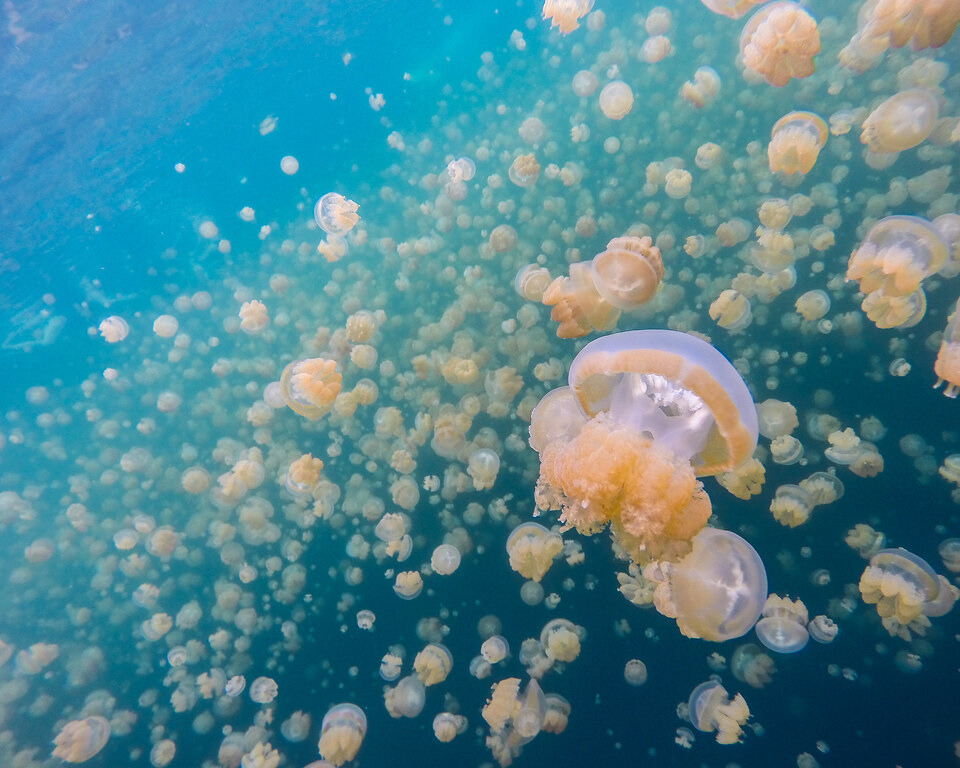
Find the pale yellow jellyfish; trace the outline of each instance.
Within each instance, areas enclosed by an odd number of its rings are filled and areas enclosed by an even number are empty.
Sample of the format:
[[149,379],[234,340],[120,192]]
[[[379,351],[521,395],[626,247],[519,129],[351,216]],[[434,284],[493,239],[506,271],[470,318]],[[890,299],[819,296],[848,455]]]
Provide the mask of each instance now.
[[528,579],[539,582],[550,568],[555,558],[563,551],[563,540],[561,536],[536,523],[526,522],[517,526],[508,537],[506,545],[511,569]]
[[882,290],[886,297],[905,297],[917,291],[922,281],[939,270],[947,259],[947,249],[937,230],[925,219],[914,216],[888,216],[876,222],[869,230],[858,248],[854,250],[849,259],[846,276],[850,279],[859,281],[861,291],[867,294]]
[[281,377],[281,389],[284,401],[295,412],[307,418],[315,420],[321,418],[331,409],[342,386],[342,376],[336,369],[336,361],[322,358],[313,358],[304,360],[293,361],[286,366]]
[[425,686],[414,673],[401,679],[395,687],[384,687],[384,704],[391,717],[396,718],[404,717],[415,718],[422,712],[426,699]]
[[323,718],[318,748],[320,755],[334,766],[339,766],[346,762],[354,759],[361,745],[367,730],[367,718],[363,711],[354,704],[344,703],[331,707]]
[[696,108],[700,109],[710,104],[716,99],[721,87],[721,80],[718,74],[712,67],[705,66],[697,69],[692,80],[685,82],[681,88],[680,95]]
[[862,35],[897,48],[909,45],[915,50],[940,47],[948,41],[960,22],[960,6],[951,0],[912,0],[908,3],[901,0],[868,0],[861,11],[859,22]]
[[83,719],[67,722],[62,728],[54,740],[55,747],[52,755],[67,762],[78,763],[87,761],[101,751],[111,736],[111,728],[108,720],[101,716],[91,716]]
[[458,735],[466,731],[468,723],[466,717],[448,712],[441,712],[436,715],[433,721],[433,728],[435,736],[440,742],[447,743],[451,741]]
[[931,92],[921,89],[910,89],[896,94],[879,105],[862,123],[861,142],[868,145],[872,152],[881,153],[897,153],[916,146],[923,142],[931,133],[938,117],[938,104]]
[[751,306],[748,298],[738,291],[733,289],[725,289],[709,307],[709,315],[721,327],[733,333],[739,333],[749,326],[752,320]]
[[799,426],[796,409],[791,403],[770,398],[757,405],[759,433],[765,437],[772,440],[778,437],[788,435]]
[[429,644],[418,653],[414,661],[414,668],[421,682],[427,687],[443,682],[447,677],[452,669],[453,661],[452,653],[444,646],[439,644]]
[[632,686],[642,686],[647,680],[647,669],[645,664],[639,659],[631,659],[626,664],[624,668],[624,678],[627,683]]
[[483,718],[494,732],[502,731],[520,708],[518,697],[520,682],[520,678],[507,678],[493,685],[491,697],[487,701],[481,712]]
[[[609,524],[615,540],[632,559],[675,558],[689,550],[690,540],[703,528],[710,513],[710,502],[696,476],[714,474],[732,469],[750,456],[757,442],[756,412],[745,384],[730,363],[705,341],[674,331],[635,331],[608,336],[590,343],[576,356],[567,378],[587,421],[578,420],[569,408],[549,406],[542,415],[535,409],[531,422],[531,443],[540,454],[540,475],[535,496],[541,509],[561,508],[561,522],[589,536]],[[543,425],[559,415],[559,429]]]
[[431,567],[436,574],[443,575],[449,575],[455,572],[459,567],[461,560],[461,554],[457,547],[451,544],[440,544],[433,552],[431,556]]
[[634,96],[632,90],[628,84],[620,80],[614,80],[606,84],[599,95],[599,106],[604,115],[613,120],[620,120],[630,112],[634,103]]
[[244,303],[241,307],[239,314],[241,320],[240,327],[243,332],[249,335],[257,335],[263,332],[269,324],[269,318],[267,309],[264,303],[256,300],[252,300]]
[[535,262],[521,267],[514,280],[515,291],[526,300],[534,302],[541,302],[544,293],[552,281],[549,271]]
[[324,465],[322,460],[314,457],[310,453],[302,455],[289,465],[284,482],[285,488],[296,497],[305,497],[311,495],[314,487],[319,483],[321,471]]
[[772,594],[767,598],[762,611],[762,617],[757,623],[755,628],[757,636],[761,643],[769,649],[779,653],[793,653],[802,649],[808,643],[809,633],[807,629],[808,613],[804,604],[799,600],[792,601],[788,598]]
[[805,523],[816,505],[812,496],[807,490],[798,485],[786,484],[778,487],[773,498],[770,503],[770,511],[778,522],[787,527],[796,527]]
[[781,87],[786,85],[791,78],[806,78],[815,72],[814,56],[820,51],[820,38],[816,20],[799,4],[790,0],[779,0],[761,8],[749,19],[740,36],[740,50],[744,66],[762,76],[769,84]]
[[946,384],[943,392],[947,397],[956,398],[960,388],[960,300],[958,300],[947,324],[934,366],[934,370],[938,378],[933,387],[937,388]]
[[102,337],[109,343],[116,343],[125,339],[129,333],[129,326],[125,319],[116,315],[105,318],[99,325],[98,329]]
[[540,637],[540,643],[546,656],[551,660],[563,662],[569,662],[574,660],[579,656],[581,648],[580,635],[581,629],[567,619],[560,618],[549,621],[543,628]]
[[394,586],[394,590],[397,595],[403,599],[408,600],[413,599],[421,593],[423,586],[423,579],[419,572],[415,571],[406,571],[397,573]]
[[736,679],[746,683],[754,688],[762,688],[771,682],[773,675],[776,671],[774,660],[758,646],[752,643],[748,643],[738,647],[731,656],[730,663],[730,669]]
[[509,653],[509,645],[506,639],[500,635],[494,635],[485,639],[481,646],[481,657],[490,664],[495,664],[501,661],[507,657]]
[[718,682],[711,680],[699,685],[691,692],[687,705],[690,722],[701,732],[716,732],[716,741],[721,744],[732,744],[740,741],[743,733],[741,726],[750,718],[749,709],[742,695],[738,693],[735,697],[729,697],[725,688]]
[[508,170],[508,176],[512,183],[520,187],[527,187],[532,186],[536,182],[540,175],[541,167],[533,153],[529,153],[515,158]]
[[551,27],[557,27],[560,33],[565,35],[579,28],[579,20],[589,13],[594,4],[594,0],[545,0],[542,11],[542,19],[551,21]]
[[806,321],[811,322],[821,319],[829,312],[831,305],[830,295],[820,289],[815,289],[804,293],[795,301],[795,309]]
[[750,544],[736,534],[707,527],[694,538],[692,550],[677,563],[655,562],[644,567],[643,576],[658,583],[653,597],[655,606],[662,615],[676,619],[679,629],[685,636],[713,641],[721,641],[741,636],[753,627],[760,615],[767,593],[766,571],[759,556]]
[[739,19],[754,7],[768,1],[769,0],[701,0],[704,6],[714,12],[728,17],[734,19]]
[[774,125],[771,131],[771,138],[767,149],[770,172],[782,172],[789,175],[798,173],[806,174],[812,169],[827,139],[828,132],[826,124],[820,116],[814,113],[802,111],[794,111],[783,116]]
[[848,531],[844,540],[846,544],[857,551],[859,555],[865,559],[869,559],[884,547],[887,539],[883,533],[875,530],[867,524],[859,523]]
[[360,218],[357,212],[358,204],[337,193],[330,192],[324,195],[317,201],[314,210],[314,217],[317,224],[322,230],[330,235],[342,236],[349,232],[358,222]]

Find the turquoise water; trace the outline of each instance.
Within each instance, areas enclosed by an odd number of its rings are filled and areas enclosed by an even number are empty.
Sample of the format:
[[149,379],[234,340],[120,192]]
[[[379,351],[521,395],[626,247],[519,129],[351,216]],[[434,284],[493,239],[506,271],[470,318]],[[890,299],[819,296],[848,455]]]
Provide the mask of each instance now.
[[[0,116],[0,359],[4,367],[0,429],[0,544],[3,554],[0,638],[14,653],[0,668],[0,765],[49,765],[54,739],[67,722],[102,715],[113,734],[87,765],[150,765],[154,744],[174,742],[173,765],[233,765],[267,742],[286,766],[317,761],[322,716],[336,703],[358,704],[369,724],[356,764],[423,765],[494,763],[482,710],[494,681],[530,678],[518,654],[551,618],[565,618],[583,628],[580,656],[545,673],[538,683],[572,707],[565,731],[539,734],[513,757],[518,765],[793,765],[806,752],[822,765],[955,765],[958,613],[933,618],[924,636],[892,637],[856,587],[868,561],[843,541],[848,530],[864,522],[956,583],[937,547],[960,534],[955,487],[937,472],[960,447],[958,404],[935,389],[934,359],[960,284],[945,271],[925,278],[926,313],[914,326],[880,330],[863,312],[856,282],[845,281],[848,258],[880,217],[957,213],[957,39],[936,50],[890,50],[863,74],[837,64],[856,28],[859,3],[807,4],[821,30],[816,73],[780,89],[743,75],[736,55],[742,25],[689,0],[670,1],[672,55],[653,65],[639,59],[652,3],[603,2],[567,37],[550,29],[539,4],[393,3],[171,3],[149,10],[120,0],[98,4],[7,3],[1,69],[6,108]],[[627,601],[616,589],[628,563],[614,555],[607,532],[562,534],[584,550],[579,565],[557,557],[541,583],[557,604],[525,605],[505,547],[509,532],[534,516],[539,457],[527,444],[530,410],[547,391],[565,384],[570,362],[596,333],[561,340],[547,305],[517,295],[513,279],[522,266],[537,261],[556,279],[624,234],[650,235],[662,252],[664,282],[649,305],[621,314],[614,329],[670,328],[704,335],[736,366],[757,404],[772,397],[795,405],[804,462],[779,465],[761,436],[762,490],[744,501],[704,476],[714,526],[743,535],[763,558],[770,590],[838,623],[837,639],[773,658],[777,673],[759,689],[731,674],[729,660],[755,633],[719,643],[682,636],[675,620]],[[760,204],[792,197],[795,284],[769,296],[749,295],[753,321],[738,334],[716,325],[708,310],[723,290],[746,287]],[[895,92],[919,84],[934,93],[942,121],[930,137],[880,170],[867,165],[859,127],[866,114]],[[830,136],[808,175],[773,175],[766,159],[771,127],[786,112],[859,110],[850,133]],[[448,679],[427,689],[424,711],[416,718],[391,718],[384,706],[380,658],[402,647],[404,676],[427,642],[443,642],[454,658]],[[336,361],[344,394],[331,413],[311,422],[275,398],[283,369],[291,362],[317,356]],[[741,744],[722,745],[677,715],[677,705],[712,674],[750,705]],[[862,419],[882,421],[883,472],[863,478],[831,460],[807,420],[819,412],[868,441]],[[777,488],[829,470],[842,480],[845,495],[789,529],[769,509]],[[319,255],[313,204],[330,191],[357,202],[360,219],[334,264]],[[480,680],[469,669],[480,648],[479,619],[496,615],[512,654]],[[384,551],[374,529],[382,514],[402,511],[413,549],[404,563]],[[677,93],[702,65],[717,70],[721,93],[699,111]],[[307,452],[324,461],[320,484],[306,497],[289,492],[288,467]],[[598,105],[600,88],[613,78],[632,86],[634,107],[621,121],[607,118]],[[477,491],[466,473],[471,453],[484,446],[500,455],[493,487]],[[793,304],[815,288],[827,291],[832,305],[820,321],[803,321]],[[431,572],[431,552],[445,540],[461,549],[462,565],[449,577]],[[468,727],[448,745],[436,740],[432,718],[445,710],[466,716]],[[535,185],[521,189],[507,177],[514,158],[529,152],[542,167]],[[669,197],[651,162],[691,172],[688,196]],[[241,331],[239,311],[250,300],[263,301],[271,322],[258,335]],[[477,164],[462,197],[446,188],[448,163],[463,156]],[[393,592],[396,572],[421,571],[424,592],[407,602]],[[229,499],[230,479],[253,454],[262,476]],[[364,310],[377,320],[369,340],[347,339],[348,318]],[[741,244],[720,246],[716,228],[738,216],[748,224]],[[288,740],[280,725],[299,710],[312,718],[303,741]],[[521,379],[505,401],[486,377],[509,366]],[[124,318],[130,335],[110,344],[96,330],[109,315]],[[277,681],[272,704],[253,703],[247,691],[261,675]],[[593,71],[601,86],[581,99],[570,85],[579,70]],[[698,168],[696,150],[709,141],[723,150],[716,169]],[[635,657],[647,664],[647,683],[628,687],[623,666]],[[810,230],[825,223],[834,238],[822,251],[808,248]],[[175,625],[152,641],[141,625],[160,613]],[[40,642],[57,648],[39,669],[23,654]],[[512,226],[517,242],[496,252],[490,232]],[[540,119],[546,136],[528,141],[519,129],[530,116]],[[476,379],[458,382],[450,360],[472,360]],[[694,259],[683,248],[693,234],[706,237],[707,253]],[[377,398],[352,410],[347,394],[370,386]],[[910,179],[946,167],[940,190]],[[202,613],[195,626],[174,620],[194,600]],[[153,332],[162,314],[177,318],[174,337]],[[431,442],[452,418],[452,451]],[[182,479],[192,467],[209,480],[188,492]],[[248,688],[234,700],[222,688],[236,674]],[[222,676],[209,699],[200,694],[203,675]],[[133,602],[143,584],[157,587],[155,602]],[[168,651],[187,647],[187,663],[171,668]],[[372,632],[356,626],[363,609],[377,615]],[[689,749],[675,743],[678,727],[695,731]],[[399,498],[404,482],[420,489],[415,503]],[[280,170],[286,155],[299,161],[293,176]],[[900,357],[910,365],[904,376],[890,373]],[[136,530],[131,550],[117,533]],[[556,509],[537,520],[558,527]]]

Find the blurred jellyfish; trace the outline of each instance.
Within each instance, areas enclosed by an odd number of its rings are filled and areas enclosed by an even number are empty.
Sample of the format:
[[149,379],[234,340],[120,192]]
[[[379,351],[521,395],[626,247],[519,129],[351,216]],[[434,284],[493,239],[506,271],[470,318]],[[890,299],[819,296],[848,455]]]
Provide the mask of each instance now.
[[685,82],[681,88],[680,95],[697,109],[707,106],[715,100],[720,90],[721,80],[717,72],[712,67],[704,66],[697,69],[692,80]]
[[691,552],[677,563],[651,563],[643,569],[643,576],[658,583],[654,595],[654,604],[660,613],[676,620],[681,632],[686,636],[714,641],[721,641],[742,636],[752,628],[760,616],[767,593],[766,571],[758,554],[744,539],[728,531],[706,528],[694,538]]
[[910,89],[896,94],[879,105],[862,123],[861,142],[868,145],[872,152],[881,153],[896,153],[916,146],[923,142],[931,133],[938,117],[938,103],[930,92],[920,89]]
[[755,628],[759,641],[769,649],[779,653],[794,653],[806,646],[809,636],[807,628],[808,614],[805,605],[799,600],[794,601],[771,594],[763,605],[762,618],[757,623]]
[[755,6],[767,1],[768,0],[701,0],[704,6],[715,13],[723,15],[733,19],[739,19],[748,12]]
[[567,619],[560,618],[549,621],[543,628],[540,637],[540,643],[547,657],[555,661],[568,662],[578,658],[581,649],[580,638],[581,629]]
[[431,558],[431,566],[435,573],[442,575],[449,575],[455,572],[459,567],[461,560],[461,554],[457,547],[450,544],[440,544],[433,552]]
[[416,674],[412,674],[403,678],[392,688],[388,687],[384,688],[384,696],[385,706],[391,717],[398,718],[403,717],[414,718],[420,714],[425,704],[425,687]]
[[415,571],[405,571],[397,574],[394,586],[394,592],[403,599],[408,600],[414,599],[421,593],[423,586],[423,581],[419,572]]
[[429,644],[418,653],[414,661],[414,668],[421,682],[427,687],[443,682],[452,670],[453,660],[452,654],[445,646],[438,644]]
[[731,657],[730,664],[730,669],[736,679],[746,683],[754,688],[762,688],[771,682],[773,675],[776,671],[776,667],[772,658],[764,652],[762,648],[752,643],[748,643],[737,647]]
[[533,153],[529,153],[515,158],[508,170],[508,176],[512,183],[520,187],[529,187],[535,184],[540,175],[541,167]]
[[491,664],[495,664],[505,659],[509,653],[509,645],[506,639],[500,635],[493,635],[485,640],[481,646],[481,655],[485,661]]
[[725,688],[718,682],[712,680],[700,684],[692,691],[688,700],[688,712],[691,723],[702,732],[716,732],[716,741],[721,744],[731,744],[739,742],[743,733],[742,726],[750,716],[749,709],[742,695],[738,693],[735,697],[729,697]]
[[834,621],[825,615],[818,615],[808,622],[807,628],[811,638],[817,642],[823,644],[827,644],[833,641],[836,637],[838,633],[838,627]]
[[944,331],[942,340],[934,366],[934,370],[938,378],[933,388],[938,388],[946,383],[943,394],[950,398],[956,398],[960,388],[960,299],[958,299]]
[[620,80],[614,80],[606,84],[599,95],[599,106],[604,115],[613,120],[619,120],[626,116],[631,110],[634,102],[634,95],[629,85]]
[[311,723],[311,719],[309,714],[298,710],[291,714],[291,716],[282,722],[280,728],[281,733],[288,742],[297,743],[304,741],[309,734]]
[[806,78],[815,72],[814,56],[820,51],[820,39],[816,20],[799,4],[790,0],[779,0],[765,6],[754,14],[744,27],[740,37],[740,49],[744,66],[762,76],[769,84],[781,87],[786,85],[791,78]]
[[272,702],[276,697],[278,693],[278,687],[276,682],[270,678],[261,676],[253,680],[250,686],[249,693],[251,700],[259,704],[267,704]]
[[322,230],[330,235],[343,236],[355,226],[360,218],[356,212],[359,206],[354,202],[337,193],[331,192],[322,196],[317,202],[314,209],[314,217],[317,224]]
[[[535,409],[531,419],[531,443],[540,454],[541,465],[536,497],[540,509],[561,509],[561,522],[589,535],[609,524],[616,543],[634,560],[674,559],[689,551],[691,539],[703,528],[710,513],[710,502],[696,476],[715,474],[732,469],[749,457],[757,442],[757,417],[753,402],[740,375],[716,349],[696,337],[673,331],[634,331],[603,337],[585,346],[571,364],[568,380],[576,401],[561,399],[562,406]],[[580,415],[572,413],[572,405],[579,405]]]
[[544,0],[542,12],[542,19],[551,21],[551,28],[556,27],[561,34],[566,35],[578,28],[580,19],[589,13],[594,4],[594,0]]
[[129,333],[129,324],[121,317],[115,315],[106,318],[100,324],[98,329],[102,337],[109,343],[116,343],[125,339]]
[[774,125],[771,131],[771,140],[768,145],[768,159],[771,172],[782,172],[789,175],[809,173],[826,141],[828,132],[826,124],[820,116],[810,112],[794,111],[783,116]]
[[89,760],[103,749],[110,737],[111,733],[110,722],[102,716],[91,716],[80,720],[75,720],[66,723],[55,738],[53,756],[68,762],[77,763]]
[[321,733],[318,745],[319,754],[334,766],[339,766],[348,761],[354,759],[361,745],[367,730],[367,720],[363,710],[351,703],[343,703],[331,707],[324,716],[321,727]]
[[725,289],[710,306],[708,311],[711,318],[716,321],[719,326],[733,333],[738,333],[746,329],[752,321],[751,305],[747,297],[735,289]]

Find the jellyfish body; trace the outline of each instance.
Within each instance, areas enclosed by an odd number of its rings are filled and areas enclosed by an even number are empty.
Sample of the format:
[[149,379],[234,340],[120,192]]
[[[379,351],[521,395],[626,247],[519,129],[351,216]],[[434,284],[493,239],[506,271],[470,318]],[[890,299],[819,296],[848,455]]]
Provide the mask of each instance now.
[[322,230],[330,235],[343,236],[356,225],[360,217],[356,212],[359,208],[358,204],[337,193],[331,192],[322,196],[317,202],[314,209],[314,217],[317,224]]
[[953,312],[948,320],[934,366],[934,370],[938,378],[933,388],[938,388],[945,384],[943,394],[950,398],[956,398],[960,388],[960,300],[959,298]]
[[762,8],[753,15],[744,27],[740,37],[740,50],[744,66],[762,76],[769,84],[781,87],[786,85],[791,78],[806,78],[815,72],[814,56],[820,51],[820,38],[816,20],[797,3],[787,0],[779,0]]
[[704,66],[697,69],[692,80],[685,82],[681,88],[680,95],[696,108],[700,109],[712,103],[718,95],[721,85],[721,80],[718,73],[712,67]]
[[870,558],[869,564],[861,576],[859,587],[862,599],[868,604],[875,604],[883,626],[891,636],[899,636],[908,642],[911,638],[911,632],[923,635],[930,623],[924,612],[925,604],[937,602],[941,588],[941,582],[929,564],[918,556],[902,548],[880,550]]
[[285,367],[281,377],[281,390],[284,401],[295,412],[312,420],[321,419],[332,407],[335,399],[340,392],[342,385],[342,376],[336,369],[336,361],[320,358],[313,358],[304,360],[293,361]]
[[[541,509],[561,509],[561,522],[589,536],[609,524],[615,541],[635,560],[674,559],[689,550],[690,540],[703,528],[710,513],[710,502],[696,476],[715,474],[734,468],[751,454],[757,439],[757,414],[745,384],[731,364],[709,344],[695,337],[674,331],[634,331],[608,336],[589,343],[574,359],[568,375],[569,389],[553,396],[542,413],[539,405],[531,419],[531,443],[540,453],[541,464],[536,496]],[[571,413],[574,396],[582,415]]]
[[743,732],[741,727],[750,716],[749,709],[742,695],[738,693],[733,697],[729,697],[725,688],[718,682],[711,680],[697,686],[691,693],[687,703],[690,722],[701,732],[716,732],[717,743],[730,744],[740,741]]
[[762,617],[755,626],[757,637],[764,646],[773,651],[780,653],[794,653],[804,648],[810,638],[807,628],[808,614],[805,605],[799,600],[794,601],[774,595],[770,595],[763,606]]
[[89,760],[103,749],[110,737],[111,733],[109,721],[101,716],[91,716],[83,719],[67,722],[62,728],[54,740],[55,747],[52,755],[67,762],[77,763]]
[[677,563],[653,563],[644,568],[644,576],[658,582],[654,595],[654,605],[660,613],[676,620],[681,632],[686,636],[714,641],[722,641],[742,636],[752,628],[761,614],[766,596],[767,581],[765,569],[759,556],[749,543],[732,532],[707,527],[694,538],[692,550]]
[[701,0],[704,6],[715,13],[723,15],[733,19],[739,19],[757,5],[767,2],[767,0]]
[[826,143],[828,132],[826,124],[820,116],[812,112],[794,111],[783,116],[774,125],[771,131],[771,139],[768,145],[768,159],[771,172],[782,172],[789,175],[809,173],[816,161],[821,150]]
[[324,716],[321,727],[321,734],[318,744],[319,754],[334,766],[339,766],[348,761],[354,759],[361,745],[367,730],[367,718],[363,711],[351,702],[332,706]]
[[563,540],[560,535],[547,529],[538,523],[524,522],[517,526],[508,537],[506,545],[511,569],[528,579],[539,582],[550,568],[554,559],[563,551]]
[[556,26],[561,34],[566,35],[575,30],[579,27],[579,20],[589,12],[593,6],[595,0],[545,0],[542,11],[542,19],[551,21],[551,28]]
[[868,145],[872,152],[881,153],[897,153],[916,146],[923,142],[931,133],[938,117],[938,104],[931,92],[921,89],[909,89],[896,94],[879,105],[862,123],[861,142]]
[[613,120],[620,120],[630,112],[634,103],[634,96],[632,90],[628,84],[620,80],[614,80],[606,84],[599,95],[599,105],[604,115]]

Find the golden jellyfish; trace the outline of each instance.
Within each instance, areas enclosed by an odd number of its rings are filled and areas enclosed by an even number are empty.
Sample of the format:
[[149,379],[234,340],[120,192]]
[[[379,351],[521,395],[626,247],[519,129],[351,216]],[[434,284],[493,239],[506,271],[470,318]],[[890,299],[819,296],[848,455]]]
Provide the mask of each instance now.
[[541,167],[533,153],[529,153],[515,158],[508,170],[508,176],[511,182],[519,187],[529,187],[535,184],[540,175]]
[[53,757],[59,758],[67,762],[76,763],[84,762],[90,759],[103,749],[110,737],[111,733],[110,722],[102,716],[91,716],[83,719],[67,722],[62,728],[54,740],[55,747],[53,751]]
[[767,594],[767,578],[763,562],[750,544],[732,532],[706,527],[693,539],[691,551],[677,563],[653,562],[643,569],[643,576],[658,583],[653,597],[655,606],[662,615],[675,619],[682,635],[718,642],[742,636],[750,631],[760,616]]
[[762,76],[769,84],[780,87],[785,86],[791,78],[806,78],[815,72],[814,56],[821,50],[820,38],[816,20],[799,4],[790,0],[778,0],[757,11],[749,20],[741,33],[739,45],[744,66]]
[[689,171],[679,168],[674,168],[667,172],[664,179],[665,183],[664,191],[670,197],[674,199],[681,199],[686,197],[691,192],[692,176]]
[[348,233],[358,222],[360,218],[357,212],[358,204],[337,193],[331,192],[322,196],[317,202],[314,209],[314,217],[317,225],[329,235],[342,236]]
[[423,588],[423,579],[419,572],[415,571],[405,571],[397,573],[393,589],[398,596],[405,600],[410,600],[416,598],[421,592]]
[[525,299],[534,302],[540,302],[543,296],[553,279],[547,269],[535,263],[524,265],[517,273],[514,282],[514,287],[517,293]]
[[561,34],[566,35],[578,28],[580,19],[587,15],[594,5],[594,0],[545,0],[542,11],[542,19],[551,21],[551,28],[556,27]]
[[915,147],[924,141],[934,129],[939,113],[937,101],[930,92],[922,89],[910,89],[896,94],[879,105],[863,122],[861,132],[861,142],[868,145],[871,151],[877,153],[896,153]]
[[581,636],[583,629],[567,619],[560,618],[549,621],[541,630],[540,643],[547,658],[554,661],[567,662],[573,661],[579,656],[581,648]]
[[508,536],[506,545],[511,569],[527,579],[537,582],[541,581],[555,559],[563,551],[563,540],[560,535],[547,529],[538,523],[526,522],[517,526]]
[[767,151],[770,172],[782,172],[789,175],[798,173],[805,174],[810,172],[827,140],[828,130],[825,122],[818,114],[804,111],[794,111],[783,116],[773,126]]
[[941,47],[949,40],[960,22],[960,6],[950,0],[912,0],[908,3],[901,0],[867,0],[860,14],[860,34],[897,48],[909,45],[915,50]]
[[854,250],[849,259],[846,275],[848,279],[858,280],[863,293],[870,294],[882,289],[885,295],[891,297],[904,297],[916,291],[924,279],[939,270],[946,261],[947,249],[937,230],[927,220],[920,217],[896,215],[886,217],[876,222],[869,230],[858,248]]
[[721,327],[733,333],[739,333],[749,326],[752,321],[752,314],[750,302],[742,293],[734,289],[725,289],[709,307],[709,315]]
[[719,75],[712,67],[702,66],[695,71],[693,79],[684,83],[680,91],[681,96],[698,110],[714,102],[720,90],[721,80]]
[[550,318],[559,323],[556,335],[560,338],[577,338],[588,334],[595,330],[612,330],[620,316],[620,311],[601,296],[595,282],[591,262],[576,262],[570,266],[569,276],[560,276],[554,279],[543,293],[542,300],[543,304],[553,307]]
[[593,258],[591,262],[594,283],[601,296],[617,309],[628,311],[636,308],[649,301],[656,292],[664,273],[664,267],[660,250],[649,237],[621,236],[609,241],[605,250]]
[[758,638],[765,647],[777,653],[794,653],[806,646],[810,635],[807,629],[808,613],[804,604],[799,600],[794,601],[774,594],[768,597],[762,609],[762,617],[757,623],[755,629]]
[[414,661],[414,668],[418,677],[426,688],[444,681],[450,673],[453,663],[453,656],[445,646],[438,644],[429,644],[418,653]]
[[263,332],[269,324],[269,318],[267,309],[264,303],[256,300],[244,302],[239,311],[239,316],[241,320],[240,329],[245,333],[249,335],[258,335]]
[[828,293],[820,289],[815,289],[804,293],[795,301],[795,309],[806,321],[811,322],[821,319],[829,312],[831,305],[831,300]]
[[493,635],[482,642],[480,653],[483,659],[490,664],[495,664],[505,659],[509,653],[509,645],[506,639],[500,635]]
[[599,96],[599,106],[604,115],[613,120],[620,120],[630,112],[634,103],[634,95],[629,85],[621,80],[613,80],[605,85]]
[[725,688],[718,682],[712,680],[699,684],[692,692],[687,703],[689,721],[701,732],[716,732],[716,741],[721,744],[732,744],[740,741],[743,733],[741,726],[750,718],[749,708],[741,693],[730,698]]
[[757,405],[759,434],[771,440],[783,436],[788,435],[799,426],[796,409],[791,403],[770,398]]
[[467,472],[473,482],[474,490],[483,490],[492,488],[496,480],[500,467],[500,457],[496,452],[488,448],[482,448],[471,453],[468,462]]
[[947,258],[943,266],[938,270],[938,274],[945,278],[951,278],[960,275],[960,214],[952,213],[946,213],[934,218],[931,223],[940,234],[941,238],[947,246],[948,250]]
[[641,60],[648,64],[654,64],[660,62],[673,51],[672,42],[664,35],[657,35],[646,39],[641,47],[640,56]]
[[911,631],[922,636],[931,624],[924,610],[926,604],[936,604],[941,590],[941,583],[936,574],[927,562],[918,556],[902,548],[880,550],[870,558],[869,563],[861,576],[859,588],[864,603],[876,605],[883,626],[891,636],[898,636],[907,641],[911,640]]
[[322,721],[318,750],[321,756],[334,766],[339,766],[346,762],[354,759],[361,746],[367,730],[367,719],[365,713],[357,706],[351,703],[342,703],[329,708]]
[[[540,415],[535,408],[530,429],[533,445],[540,455],[540,475],[535,493],[540,509],[560,509],[563,524],[589,536],[609,525],[614,539],[632,559],[675,558],[689,550],[691,539],[701,530],[710,514],[710,502],[696,475],[712,475],[734,468],[751,455],[757,440],[757,415],[750,393],[734,367],[711,345],[694,336],[668,330],[644,330],[615,334],[590,342],[574,359],[567,378],[587,422],[571,418],[566,407],[559,408],[564,427],[555,434],[538,422],[559,410],[552,407]],[[569,402],[569,395],[562,396],[561,403]]]
[[281,377],[281,390],[284,401],[295,412],[307,418],[314,420],[321,418],[331,409],[342,386],[342,376],[336,369],[336,361],[322,358],[312,358],[290,362],[285,368]]
[[887,289],[881,288],[866,295],[861,304],[862,310],[877,327],[882,329],[895,328],[908,328],[918,324],[925,314],[927,305],[925,293],[921,287],[907,295],[888,295]]
[[933,388],[938,388],[946,383],[943,391],[944,395],[950,398],[956,398],[960,389],[960,299],[958,299],[943,334],[943,338],[934,365],[934,370],[938,378]]
[[459,567],[461,560],[461,554],[457,547],[451,544],[441,544],[435,548],[431,556],[431,567],[436,574],[443,575],[449,575],[455,572]]
[[637,687],[646,683],[647,679],[647,669],[645,663],[638,659],[631,659],[625,664],[624,671],[624,679],[629,685]]
[[466,717],[448,712],[441,712],[436,715],[433,721],[433,728],[435,736],[438,740],[444,743],[450,742],[458,735],[466,731],[468,722]]

